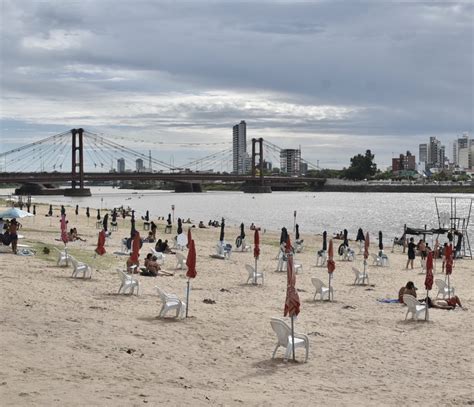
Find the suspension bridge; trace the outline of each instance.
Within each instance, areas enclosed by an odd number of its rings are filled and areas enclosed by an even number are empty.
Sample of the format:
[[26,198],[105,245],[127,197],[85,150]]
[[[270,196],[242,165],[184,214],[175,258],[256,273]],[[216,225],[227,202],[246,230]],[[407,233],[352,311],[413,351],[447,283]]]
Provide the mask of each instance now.
[[[176,190],[190,192],[200,190],[199,182],[240,182],[244,184],[244,192],[269,192],[277,186],[290,188],[303,183],[322,183],[323,179],[298,176],[265,175],[265,161],[264,156],[279,161],[282,148],[261,138],[249,140],[249,148],[251,152],[250,174],[234,174],[228,171],[232,163],[233,148],[222,150],[177,166],[157,158],[149,152],[138,151],[98,134],[81,129],[72,130],[51,136],[5,152],[0,153],[0,183],[17,183],[29,185],[42,184],[59,184],[70,183],[70,187],[63,190],[66,195],[80,196],[90,194],[87,184],[91,182],[108,181],[160,181],[171,182],[180,186]],[[317,166],[301,158],[300,162],[309,169],[319,169]],[[188,143],[191,148],[200,143]],[[183,188],[188,183],[192,188]]]

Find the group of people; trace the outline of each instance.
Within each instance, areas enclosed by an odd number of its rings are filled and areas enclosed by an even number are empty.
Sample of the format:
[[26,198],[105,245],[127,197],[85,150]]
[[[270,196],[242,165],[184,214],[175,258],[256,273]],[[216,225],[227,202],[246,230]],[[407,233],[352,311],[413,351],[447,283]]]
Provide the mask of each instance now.
[[86,241],[86,239],[81,238],[78,233],[77,230],[77,228],[71,228],[69,232],[68,233],[68,241],[71,242],[79,240],[80,241]]
[[[428,296],[419,300],[421,302],[425,302],[428,306],[428,308],[433,308],[449,310],[455,309],[457,305],[464,310],[468,310],[462,306],[461,302],[458,296],[454,296],[447,299],[440,299],[438,298],[432,299]],[[405,295],[410,295],[417,299],[417,289],[412,281],[408,281],[406,285],[400,288],[398,295],[398,301],[402,304],[404,304],[403,297]]]
[[448,246],[448,242],[444,243],[443,247],[441,248],[437,239],[433,249],[421,238],[416,245],[412,236],[407,245],[407,251],[408,259],[406,265],[406,269],[410,268],[413,269],[414,267],[414,261],[418,253],[422,261],[426,261],[429,253],[432,252],[433,254],[433,259],[442,259],[442,272],[444,273],[445,266],[446,262],[446,251]]
[[12,252],[17,255],[17,249],[18,235],[17,233],[19,228],[21,228],[21,224],[14,218],[10,221],[4,221],[3,218],[0,218],[0,240],[3,244],[7,246],[11,244]]

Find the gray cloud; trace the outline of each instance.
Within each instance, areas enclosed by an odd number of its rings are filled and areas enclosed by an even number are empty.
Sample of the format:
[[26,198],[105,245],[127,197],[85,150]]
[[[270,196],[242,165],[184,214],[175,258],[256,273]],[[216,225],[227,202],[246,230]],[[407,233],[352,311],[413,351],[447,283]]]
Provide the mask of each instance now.
[[[18,142],[30,138],[35,126],[43,132],[47,123],[50,127],[87,125],[117,134],[144,133],[150,140],[164,138],[215,140],[230,137],[232,124],[242,119],[247,120],[252,135],[273,138],[289,146],[300,143],[309,160],[340,167],[347,164],[351,156],[372,147],[381,163],[388,164],[392,155],[408,149],[417,152],[416,144],[433,134],[447,142],[464,131],[473,132],[473,26],[474,4],[465,2],[427,3],[413,2],[324,2],[310,3],[276,2],[194,2],[176,4],[164,1],[43,2],[3,1],[2,44],[2,138],[9,136],[5,123],[28,123],[26,134],[14,126]],[[188,151],[181,154],[178,149],[174,152],[175,158],[190,156]]]

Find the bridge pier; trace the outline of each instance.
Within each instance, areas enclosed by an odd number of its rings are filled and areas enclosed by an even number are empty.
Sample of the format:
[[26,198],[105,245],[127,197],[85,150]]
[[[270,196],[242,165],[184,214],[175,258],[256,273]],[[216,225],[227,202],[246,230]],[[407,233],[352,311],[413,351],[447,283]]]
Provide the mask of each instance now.
[[176,182],[175,185],[175,192],[178,193],[199,193],[203,192],[201,183],[181,182]]
[[250,193],[254,194],[259,193],[269,193],[273,192],[271,186],[267,185],[263,185],[258,181],[249,181],[251,180],[244,182],[242,185],[242,191],[245,193]]
[[[72,179],[71,188],[65,189],[63,194],[66,196],[91,196],[90,189],[84,187],[84,171],[83,148],[83,134],[84,130],[81,128],[77,129],[71,129],[72,141]],[[78,183],[78,188],[76,187]]]

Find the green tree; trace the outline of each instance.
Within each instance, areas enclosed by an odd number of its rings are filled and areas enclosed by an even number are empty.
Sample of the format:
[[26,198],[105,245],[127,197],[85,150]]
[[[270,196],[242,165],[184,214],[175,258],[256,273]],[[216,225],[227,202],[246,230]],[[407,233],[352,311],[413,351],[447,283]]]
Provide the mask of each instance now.
[[375,175],[377,171],[377,165],[373,162],[374,156],[371,152],[371,150],[367,150],[365,155],[359,154],[351,158],[351,166],[343,171],[343,176],[348,179],[356,180],[360,180],[364,179],[369,178]]

